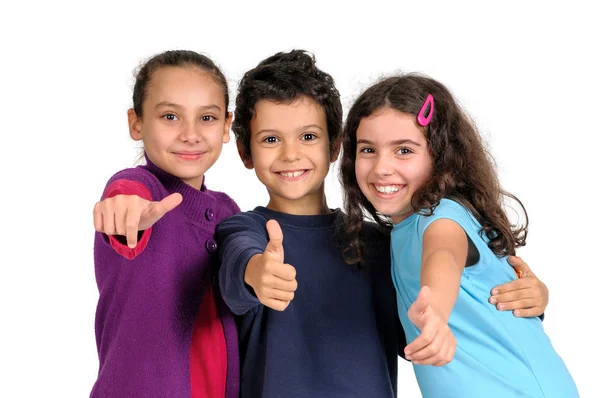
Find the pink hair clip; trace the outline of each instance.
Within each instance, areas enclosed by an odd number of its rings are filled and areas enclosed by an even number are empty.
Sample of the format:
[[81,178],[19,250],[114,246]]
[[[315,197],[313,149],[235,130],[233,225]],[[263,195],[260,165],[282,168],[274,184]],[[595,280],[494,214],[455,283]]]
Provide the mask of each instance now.
[[[419,112],[417,116],[417,120],[420,125],[424,127],[428,125],[432,118],[434,110],[434,99],[432,95],[428,94],[424,103]],[[426,118],[425,113],[428,107],[429,104],[429,112]]]

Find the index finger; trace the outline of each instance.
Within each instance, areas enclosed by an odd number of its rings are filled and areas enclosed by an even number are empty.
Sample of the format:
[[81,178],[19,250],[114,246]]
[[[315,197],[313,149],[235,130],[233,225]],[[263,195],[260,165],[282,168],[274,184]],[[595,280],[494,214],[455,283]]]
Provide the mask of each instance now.
[[529,282],[526,277],[521,279],[517,279],[498,286],[494,287],[491,292],[492,295],[496,295],[513,291],[524,289],[529,287]]
[[97,203],[94,208],[93,216],[94,218],[94,226],[96,231],[101,232],[102,232],[103,226],[103,219],[102,212],[98,209],[99,205],[99,203]]
[[288,264],[281,264],[274,270],[273,274],[278,277],[287,281],[294,281],[296,277],[296,271],[294,267],[292,265]]
[[419,351],[434,341],[435,337],[437,334],[438,330],[431,328],[427,328],[422,331],[422,333],[409,344],[405,348],[405,355],[411,355]]
[[126,238],[128,247],[133,248],[137,245],[138,232],[140,216],[141,214],[139,209],[128,209],[126,216]]

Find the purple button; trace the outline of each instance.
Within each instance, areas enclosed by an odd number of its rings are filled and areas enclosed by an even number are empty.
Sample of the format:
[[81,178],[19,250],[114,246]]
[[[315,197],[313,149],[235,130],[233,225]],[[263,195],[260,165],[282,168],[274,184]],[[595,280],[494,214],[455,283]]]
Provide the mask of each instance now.
[[215,214],[213,209],[211,208],[207,208],[205,212],[205,216],[207,220],[212,221],[214,217]]
[[213,253],[217,251],[217,244],[215,240],[211,238],[206,241],[206,247],[209,252]]

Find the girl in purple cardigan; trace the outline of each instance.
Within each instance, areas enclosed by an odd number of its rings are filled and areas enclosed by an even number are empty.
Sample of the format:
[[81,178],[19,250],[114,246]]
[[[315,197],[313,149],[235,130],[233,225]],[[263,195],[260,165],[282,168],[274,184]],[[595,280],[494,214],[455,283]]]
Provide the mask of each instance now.
[[231,314],[223,302],[214,276],[217,245],[213,237],[216,224],[240,210],[234,201],[224,193],[207,190],[203,174],[218,160],[223,144],[228,142],[232,117],[228,109],[228,89],[225,77],[210,59],[191,51],[168,51],[152,57],[138,72],[133,94],[133,108],[128,111],[130,136],[144,143],[146,165],[120,171],[108,181],[101,200],[94,208],[95,239],[94,254],[99,297],[96,316],[96,338],[99,357],[99,374],[91,393],[91,397],[228,397],[237,397],[239,393],[239,365],[236,328]]

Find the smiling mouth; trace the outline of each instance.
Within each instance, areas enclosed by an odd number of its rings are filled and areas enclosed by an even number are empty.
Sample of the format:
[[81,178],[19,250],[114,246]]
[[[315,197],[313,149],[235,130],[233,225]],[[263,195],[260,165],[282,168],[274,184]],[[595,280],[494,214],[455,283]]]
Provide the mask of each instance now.
[[375,184],[371,184],[380,195],[385,196],[387,195],[392,196],[399,192],[405,185],[391,184],[385,185]]
[[204,154],[204,152],[174,152],[175,155],[179,158],[183,160],[197,160],[201,158]]
[[290,181],[298,180],[302,178],[306,175],[307,175],[310,170],[304,169],[302,170],[284,171],[276,172],[277,176],[278,174],[282,179]]

